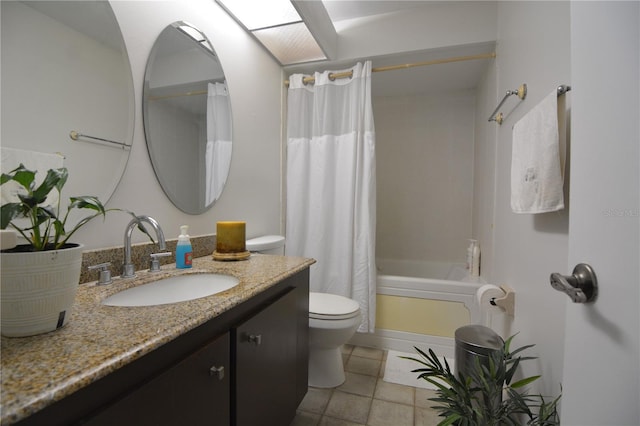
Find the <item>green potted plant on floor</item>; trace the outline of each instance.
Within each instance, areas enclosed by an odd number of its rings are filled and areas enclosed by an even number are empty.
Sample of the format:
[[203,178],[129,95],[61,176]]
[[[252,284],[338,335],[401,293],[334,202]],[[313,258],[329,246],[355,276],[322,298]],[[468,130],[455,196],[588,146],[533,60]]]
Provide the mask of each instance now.
[[515,356],[534,345],[529,345],[510,351],[510,346],[514,335],[504,342],[502,350],[493,351],[482,364],[477,357],[473,366],[468,373],[458,372],[457,376],[453,373],[445,357],[442,363],[431,349],[426,353],[415,347],[421,358],[404,357],[426,366],[411,371],[419,374],[418,378],[426,380],[435,386],[437,397],[429,399],[437,403],[434,407],[444,419],[437,426],[457,425],[462,426],[474,426],[531,425],[546,426],[559,425],[558,407],[560,396],[548,401],[541,395],[530,395],[523,389],[541,376],[533,376],[512,382],[521,361],[535,359],[535,357]]
[[[21,165],[15,169],[1,175],[0,186],[13,182],[15,193],[12,200],[2,205],[0,228],[16,230],[28,243],[1,251],[1,331],[3,335],[13,337],[34,335],[55,330],[67,324],[79,281],[83,245],[69,243],[70,237],[79,229],[94,218],[105,215],[107,211],[99,200],[93,196],[71,197],[65,213],[61,214],[61,192],[68,179],[68,172],[66,168],[50,169],[42,182],[36,185],[36,172]],[[67,223],[72,209],[87,210],[91,212],[70,228]],[[53,207],[49,204],[50,194],[58,195]]]

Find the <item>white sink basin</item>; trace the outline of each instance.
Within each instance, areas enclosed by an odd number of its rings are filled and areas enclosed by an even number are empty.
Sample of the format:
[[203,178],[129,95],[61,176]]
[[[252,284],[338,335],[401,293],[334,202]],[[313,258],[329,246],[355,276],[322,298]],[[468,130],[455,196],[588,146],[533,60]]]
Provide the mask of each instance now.
[[101,304],[111,306],[146,306],[168,304],[192,300],[212,295],[232,288],[239,283],[238,279],[231,276],[219,274],[190,274],[167,278],[145,284],[119,292],[105,299]]

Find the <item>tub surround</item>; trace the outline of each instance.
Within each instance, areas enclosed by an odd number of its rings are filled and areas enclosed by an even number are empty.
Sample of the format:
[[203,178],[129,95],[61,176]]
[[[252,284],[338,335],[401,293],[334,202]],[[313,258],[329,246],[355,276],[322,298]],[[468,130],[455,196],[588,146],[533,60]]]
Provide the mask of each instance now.
[[[254,254],[247,261],[221,262],[212,260],[210,254],[193,260],[193,269],[185,271],[164,265],[162,272],[154,273],[138,269],[136,278],[123,280],[117,277],[111,285],[99,286],[94,282],[80,285],[70,323],[60,330],[43,335],[24,338],[2,338],[2,379],[1,398],[2,424],[12,424],[41,410],[152,352],[169,342],[262,293],[266,293],[284,280],[308,268],[315,260],[304,258]],[[236,287],[218,294],[186,302],[165,305],[133,308],[102,306],[101,301],[113,293],[144,283],[171,276],[205,272],[228,274],[236,277],[241,281]],[[91,257],[92,262],[100,260]]]

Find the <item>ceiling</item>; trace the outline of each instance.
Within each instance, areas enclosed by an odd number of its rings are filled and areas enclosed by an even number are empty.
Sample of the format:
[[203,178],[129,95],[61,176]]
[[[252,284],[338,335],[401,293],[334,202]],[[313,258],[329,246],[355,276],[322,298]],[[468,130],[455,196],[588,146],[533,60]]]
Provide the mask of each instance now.
[[[372,78],[372,91],[374,96],[386,96],[437,92],[442,91],[472,89],[477,86],[490,61],[486,59],[445,64],[433,65],[382,72],[374,72]],[[392,65],[409,64],[439,59],[495,52],[495,43],[479,43],[474,45],[455,46],[446,48],[422,50],[367,57],[351,57],[347,59],[292,65],[284,67],[286,75],[297,73],[311,74],[315,71],[336,70],[350,67],[357,61],[371,60],[373,68]],[[326,10],[340,38],[340,29],[375,16],[382,20],[400,12],[413,9],[428,8],[448,1],[410,0],[322,0]],[[56,9],[48,7],[49,1],[28,1],[27,4],[49,15],[56,13]],[[102,39],[109,33],[104,29],[95,27],[78,30],[97,32]],[[63,15],[76,25],[89,20]],[[78,13],[86,14],[92,12],[81,7],[80,1],[76,8]],[[122,40],[118,31],[113,38],[113,43],[121,44]]]
[[[375,72],[375,68],[384,66],[410,64],[447,58],[495,52],[495,43],[479,43],[474,45],[454,46],[449,48],[431,49],[419,51],[401,52],[389,55],[343,59],[338,61],[325,61],[286,66],[285,71],[286,75],[297,73],[310,74],[315,71],[336,70],[349,67],[358,61],[371,60],[374,71],[372,75],[372,88],[373,96],[387,96],[437,92],[442,91],[472,89],[476,88],[489,63],[490,59],[477,60],[407,68],[393,71]],[[341,28],[361,20],[375,16],[381,19],[407,9],[411,9],[432,7],[436,4],[446,4],[446,1],[409,0],[322,0],[329,16],[339,36]]]
[[[410,1],[396,0],[322,0],[331,19],[334,23],[345,20],[395,12],[403,9],[407,9],[419,7],[424,7],[426,1],[408,0]],[[432,4],[435,2],[429,2]]]

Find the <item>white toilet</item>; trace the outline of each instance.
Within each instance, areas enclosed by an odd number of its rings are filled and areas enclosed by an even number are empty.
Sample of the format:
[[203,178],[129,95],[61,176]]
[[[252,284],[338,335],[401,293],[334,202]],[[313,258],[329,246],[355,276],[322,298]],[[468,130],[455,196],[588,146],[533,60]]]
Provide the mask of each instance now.
[[285,237],[278,235],[266,235],[246,240],[246,250],[250,252],[255,252],[265,254],[285,255],[284,254]]
[[329,388],[341,385],[345,380],[345,376],[341,350],[342,345],[348,342],[361,324],[361,316],[359,304],[354,300],[334,294],[310,292],[309,309],[309,385],[314,387]]
[[[309,299],[309,377],[308,382],[309,386],[325,388],[337,387],[345,381],[345,376],[341,350],[342,345],[348,342],[354,334],[361,323],[361,316],[359,304],[354,300],[338,295],[323,293],[310,292]],[[271,235],[251,239],[246,241],[246,247],[247,251],[271,254],[284,254],[284,237]]]

